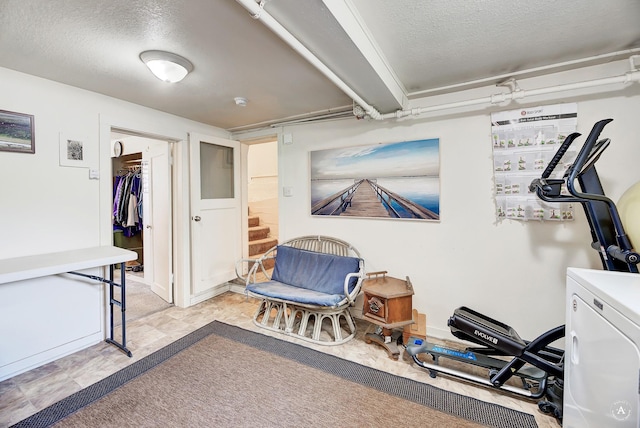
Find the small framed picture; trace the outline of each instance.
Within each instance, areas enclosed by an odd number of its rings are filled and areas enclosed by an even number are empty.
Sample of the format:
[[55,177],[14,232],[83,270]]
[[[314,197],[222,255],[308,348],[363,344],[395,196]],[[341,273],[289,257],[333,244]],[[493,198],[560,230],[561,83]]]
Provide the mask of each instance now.
[[34,120],[34,116],[32,115],[0,110],[0,151],[28,153],[32,154],[35,153]]
[[60,145],[60,166],[77,167],[89,167],[88,159],[87,145],[87,139],[83,137],[76,137],[60,133],[59,143]]

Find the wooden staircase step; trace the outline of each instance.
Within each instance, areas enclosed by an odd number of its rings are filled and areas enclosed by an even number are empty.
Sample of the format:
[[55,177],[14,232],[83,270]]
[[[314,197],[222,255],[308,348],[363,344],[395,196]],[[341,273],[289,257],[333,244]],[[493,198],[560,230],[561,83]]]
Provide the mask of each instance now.
[[265,239],[260,239],[249,242],[249,257],[254,258],[254,256],[259,255],[264,253],[274,246],[276,246],[279,241],[275,238],[263,238]]
[[270,229],[268,226],[257,226],[253,227],[249,227],[248,232],[248,239],[249,241],[253,241],[267,238],[269,237]]
[[251,214],[248,218],[248,226],[251,227],[259,226],[260,221],[260,217],[258,216],[251,216]]

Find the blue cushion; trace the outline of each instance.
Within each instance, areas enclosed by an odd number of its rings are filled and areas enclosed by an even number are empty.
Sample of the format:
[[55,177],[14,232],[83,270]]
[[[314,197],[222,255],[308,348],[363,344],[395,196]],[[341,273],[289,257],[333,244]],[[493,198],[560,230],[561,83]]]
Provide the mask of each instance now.
[[342,294],[329,294],[290,285],[284,284],[280,282],[271,280],[266,282],[249,284],[246,288],[246,290],[259,295],[270,298],[276,298],[297,303],[331,307],[336,305],[346,297]]
[[[354,257],[340,256],[298,249],[287,246],[278,246],[274,270],[271,279],[278,282],[331,295],[340,295],[344,297],[344,281],[348,273],[358,273],[360,259]],[[350,293],[357,282],[357,278],[352,278],[349,285]]]

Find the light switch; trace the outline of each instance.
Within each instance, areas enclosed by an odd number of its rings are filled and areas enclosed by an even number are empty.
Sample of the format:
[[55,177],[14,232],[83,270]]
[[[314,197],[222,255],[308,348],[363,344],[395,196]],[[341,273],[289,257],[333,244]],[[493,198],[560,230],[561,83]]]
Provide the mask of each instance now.
[[95,169],[89,169],[89,178],[92,179],[99,179],[99,170]]
[[292,135],[293,134],[288,133],[283,135],[283,144],[285,145],[289,145],[293,144]]
[[283,196],[288,197],[292,197],[293,195],[293,188],[290,186],[287,186],[283,187]]

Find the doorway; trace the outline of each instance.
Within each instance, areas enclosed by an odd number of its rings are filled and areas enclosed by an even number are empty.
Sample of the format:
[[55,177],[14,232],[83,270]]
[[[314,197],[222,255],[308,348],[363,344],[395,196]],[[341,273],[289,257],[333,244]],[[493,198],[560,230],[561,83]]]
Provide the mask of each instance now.
[[111,133],[113,193],[111,212],[114,245],[132,250],[138,254],[138,259],[127,265],[125,273],[127,280],[127,319],[135,319],[169,307],[174,301],[174,294],[172,276],[172,266],[171,169],[170,158],[171,142],[141,135],[135,135],[112,129]]
[[276,138],[270,141],[250,144],[248,148],[246,173],[247,187],[247,211],[249,216],[248,231],[248,254],[249,258],[257,257],[278,243],[279,225],[278,202],[278,147]]

